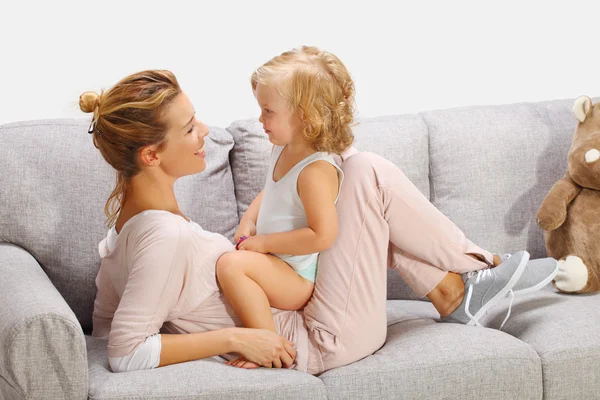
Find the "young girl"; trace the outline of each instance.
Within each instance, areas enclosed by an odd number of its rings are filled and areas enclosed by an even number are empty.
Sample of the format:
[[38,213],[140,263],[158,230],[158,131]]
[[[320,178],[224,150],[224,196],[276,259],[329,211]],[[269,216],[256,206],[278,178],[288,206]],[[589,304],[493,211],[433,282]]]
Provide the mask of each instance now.
[[[353,120],[353,97],[354,85],[346,68],[335,55],[310,47],[303,47],[299,50],[286,52],[274,58],[255,71],[251,79],[252,88],[261,110],[260,121],[273,146],[264,189],[254,200],[244,215],[235,236],[239,251],[224,254],[217,263],[217,277],[222,290],[246,327],[276,330],[270,306],[285,310],[297,310],[303,308],[312,295],[317,268],[317,255],[332,246],[337,234],[337,216],[335,207],[343,179],[343,174],[330,153],[339,154],[349,148],[353,140],[350,125]],[[248,368],[256,365],[241,361],[232,364]]]

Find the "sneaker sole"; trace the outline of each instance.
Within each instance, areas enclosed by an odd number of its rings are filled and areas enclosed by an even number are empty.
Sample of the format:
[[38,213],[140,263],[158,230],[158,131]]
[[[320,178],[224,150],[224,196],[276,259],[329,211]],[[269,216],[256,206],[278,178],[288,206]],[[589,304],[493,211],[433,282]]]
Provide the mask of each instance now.
[[520,295],[525,295],[536,291],[541,289],[550,283],[551,283],[557,274],[559,270],[559,265],[557,260],[556,263],[555,269],[549,276],[539,283],[529,288],[520,290],[514,291],[515,296],[517,295],[522,296]]
[[[481,308],[475,315],[474,313],[473,319],[467,323],[467,326],[474,326],[479,320],[487,311],[490,308],[494,305],[500,300],[505,297],[518,281],[522,275],[528,262],[530,257],[529,253],[526,250],[523,257],[513,275],[507,284],[493,297],[485,304]],[[523,290],[529,290],[528,288]]]

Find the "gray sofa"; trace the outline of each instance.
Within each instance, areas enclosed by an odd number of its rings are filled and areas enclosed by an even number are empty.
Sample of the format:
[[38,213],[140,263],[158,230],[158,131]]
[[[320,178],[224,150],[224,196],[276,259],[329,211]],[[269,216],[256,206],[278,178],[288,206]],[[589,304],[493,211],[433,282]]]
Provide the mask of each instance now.
[[[115,374],[110,371],[105,350],[106,342],[89,337],[95,289],[94,280],[100,261],[96,246],[105,234],[103,208],[115,175],[93,146],[86,118],[21,122],[0,126],[0,397],[7,399],[119,399],[273,398],[348,399],[599,399],[600,393],[600,295],[574,296],[557,294],[552,287],[516,300],[510,318],[502,331],[436,322],[438,317],[430,302],[420,300],[397,276],[390,275],[388,286],[388,335],[386,344],[376,353],[356,363],[315,376],[291,370],[239,370],[223,365],[217,358],[176,365],[154,370]],[[402,168],[423,193],[477,244],[498,253],[528,249],[533,257],[544,257],[543,233],[535,224],[535,213],[545,194],[566,169],[567,154],[576,122],[571,113],[572,99],[537,103],[463,108],[361,120],[355,129],[357,148],[381,154]],[[184,212],[205,228],[232,237],[239,217],[262,186],[270,145],[256,120],[236,121],[227,129],[212,127],[206,146],[208,165],[206,173],[181,179],[175,186]],[[489,327],[498,327],[505,314],[497,308],[486,317]]]

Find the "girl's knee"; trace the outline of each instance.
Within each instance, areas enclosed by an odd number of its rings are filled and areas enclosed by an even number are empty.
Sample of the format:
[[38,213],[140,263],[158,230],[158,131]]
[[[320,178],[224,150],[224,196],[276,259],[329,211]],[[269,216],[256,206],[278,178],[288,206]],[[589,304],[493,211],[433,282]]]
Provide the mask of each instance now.
[[240,273],[243,273],[243,269],[239,267],[243,264],[240,261],[237,253],[232,251],[232,252],[225,253],[218,258],[216,265],[216,272],[219,279],[223,278],[224,276],[228,276]]

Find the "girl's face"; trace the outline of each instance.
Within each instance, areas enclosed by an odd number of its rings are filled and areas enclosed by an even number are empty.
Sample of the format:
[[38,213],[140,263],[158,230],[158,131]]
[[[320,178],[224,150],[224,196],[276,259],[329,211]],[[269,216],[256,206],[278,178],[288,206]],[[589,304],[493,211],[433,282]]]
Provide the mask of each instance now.
[[204,146],[204,138],[208,135],[209,131],[205,124],[196,119],[194,107],[186,94],[183,92],[176,96],[165,112],[169,128],[166,146],[155,155],[160,160],[159,165],[165,174],[176,179],[180,177],[197,173],[202,171],[206,168],[206,164]]
[[301,124],[299,120],[291,111],[287,101],[272,88],[262,84],[258,84],[255,91],[255,96],[261,109],[261,114],[259,120],[262,124],[265,132],[268,136],[271,143],[280,146],[284,146],[302,140],[301,129]]

